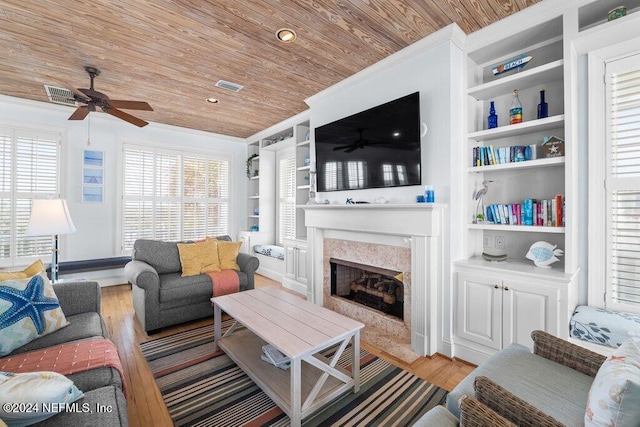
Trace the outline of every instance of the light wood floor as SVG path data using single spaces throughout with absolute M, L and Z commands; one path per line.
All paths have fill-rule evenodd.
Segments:
M 128 414 L 130 426 L 173 426 L 170 417 L 153 377 L 137 344 L 146 341 L 211 323 L 213 319 L 204 319 L 165 329 L 161 332 L 150 337 L 143 329 L 139 321 L 135 316 L 132 304 L 132 295 L 129 284 L 102 288 L 102 313 L 112 339 L 119 349 L 128 390 Z M 364 349 L 397 365 L 432 383 L 450 391 L 472 370 L 473 366 L 463 362 L 450 359 L 440 355 L 429 358 L 421 358 L 409 365 L 372 346 L 362 343 Z M 278 282 L 256 275 L 256 287 L 281 286 Z

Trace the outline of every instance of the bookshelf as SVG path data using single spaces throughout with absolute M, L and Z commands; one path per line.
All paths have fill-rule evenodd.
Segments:
M 482 363 L 491 354 L 515 342 L 529 346 L 531 329 L 541 329 L 566 338 L 568 320 L 577 298 L 576 240 L 572 215 L 566 216 L 567 226 L 550 226 L 489 223 L 476 223 L 477 201 L 472 196 L 486 184 L 488 189 L 483 201 L 484 206 L 521 204 L 525 199 L 546 200 L 564 195 L 565 211 L 575 213 L 576 203 L 573 184 L 575 164 L 572 131 L 565 115 L 565 110 L 572 86 L 570 80 L 572 63 L 564 58 L 569 50 L 564 37 L 565 21 L 562 9 L 555 14 L 549 14 L 511 17 L 469 36 L 466 46 L 466 135 L 463 153 L 465 164 L 462 191 L 466 196 L 464 213 L 465 244 L 463 258 L 454 262 L 453 317 L 453 355 L 477 364 Z M 504 148 L 508 156 L 510 146 L 536 146 L 535 158 L 531 160 L 474 164 L 474 147 Z M 536 268 L 525 256 L 530 246 L 537 241 L 547 241 L 564 250 L 566 255 L 549 269 Z M 491 71 L 494 67 L 522 55 L 532 56 L 532 60 L 523 68 L 496 75 Z M 564 139 L 564 156 L 546 157 L 542 144 L 544 137 L 555 136 Z M 515 88 L 523 108 L 523 123 L 509 125 L 509 111 Z M 481 259 L 482 252 L 495 253 L 504 250 L 507 254 L 507 262 L 491 262 Z M 536 118 L 541 89 L 545 91 L 549 117 Z M 498 116 L 498 128 L 486 128 L 491 100 Z

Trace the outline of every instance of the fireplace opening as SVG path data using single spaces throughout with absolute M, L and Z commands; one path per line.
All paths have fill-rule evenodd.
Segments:
M 404 319 L 404 288 L 402 280 L 404 274 L 400 272 L 338 259 L 330 258 L 331 282 L 331 295 L 340 297 L 366 306 L 388 315 L 394 316 L 400 319 Z

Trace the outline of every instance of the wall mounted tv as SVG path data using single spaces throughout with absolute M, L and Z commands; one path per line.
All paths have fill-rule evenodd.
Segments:
M 322 126 L 315 128 L 315 136 L 317 191 L 321 192 L 416 185 L 421 185 L 420 109 L 419 93 L 417 92 Z

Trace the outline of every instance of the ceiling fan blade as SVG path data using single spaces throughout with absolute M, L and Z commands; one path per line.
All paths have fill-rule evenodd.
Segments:
M 89 114 L 89 110 L 87 106 L 79 106 L 75 111 L 68 119 L 69 120 L 82 120 Z
M 68 83 L 64 82 L 63 82 L 61 86 L 71 91 L 75 96 L 77 101 L 79 100 L 84 102 L 85 101 L 89 101 L 90 99 L 87 95 L 77 89 L 73 86 Z
M 109 99 L 107 102 L 111 107 L 116 108 L 125 109 L 140 110 L 153 111 L 152 107 L 146 102 L 140 101 L 115 100 L 114 100 Z
M 139 127 L 143 127 L 149 124 L 147 122 L 135 117 L 127 113 L 114 108 L 109 108 L 104 111 L 107 113 L 114 116 L 126 121 Z

